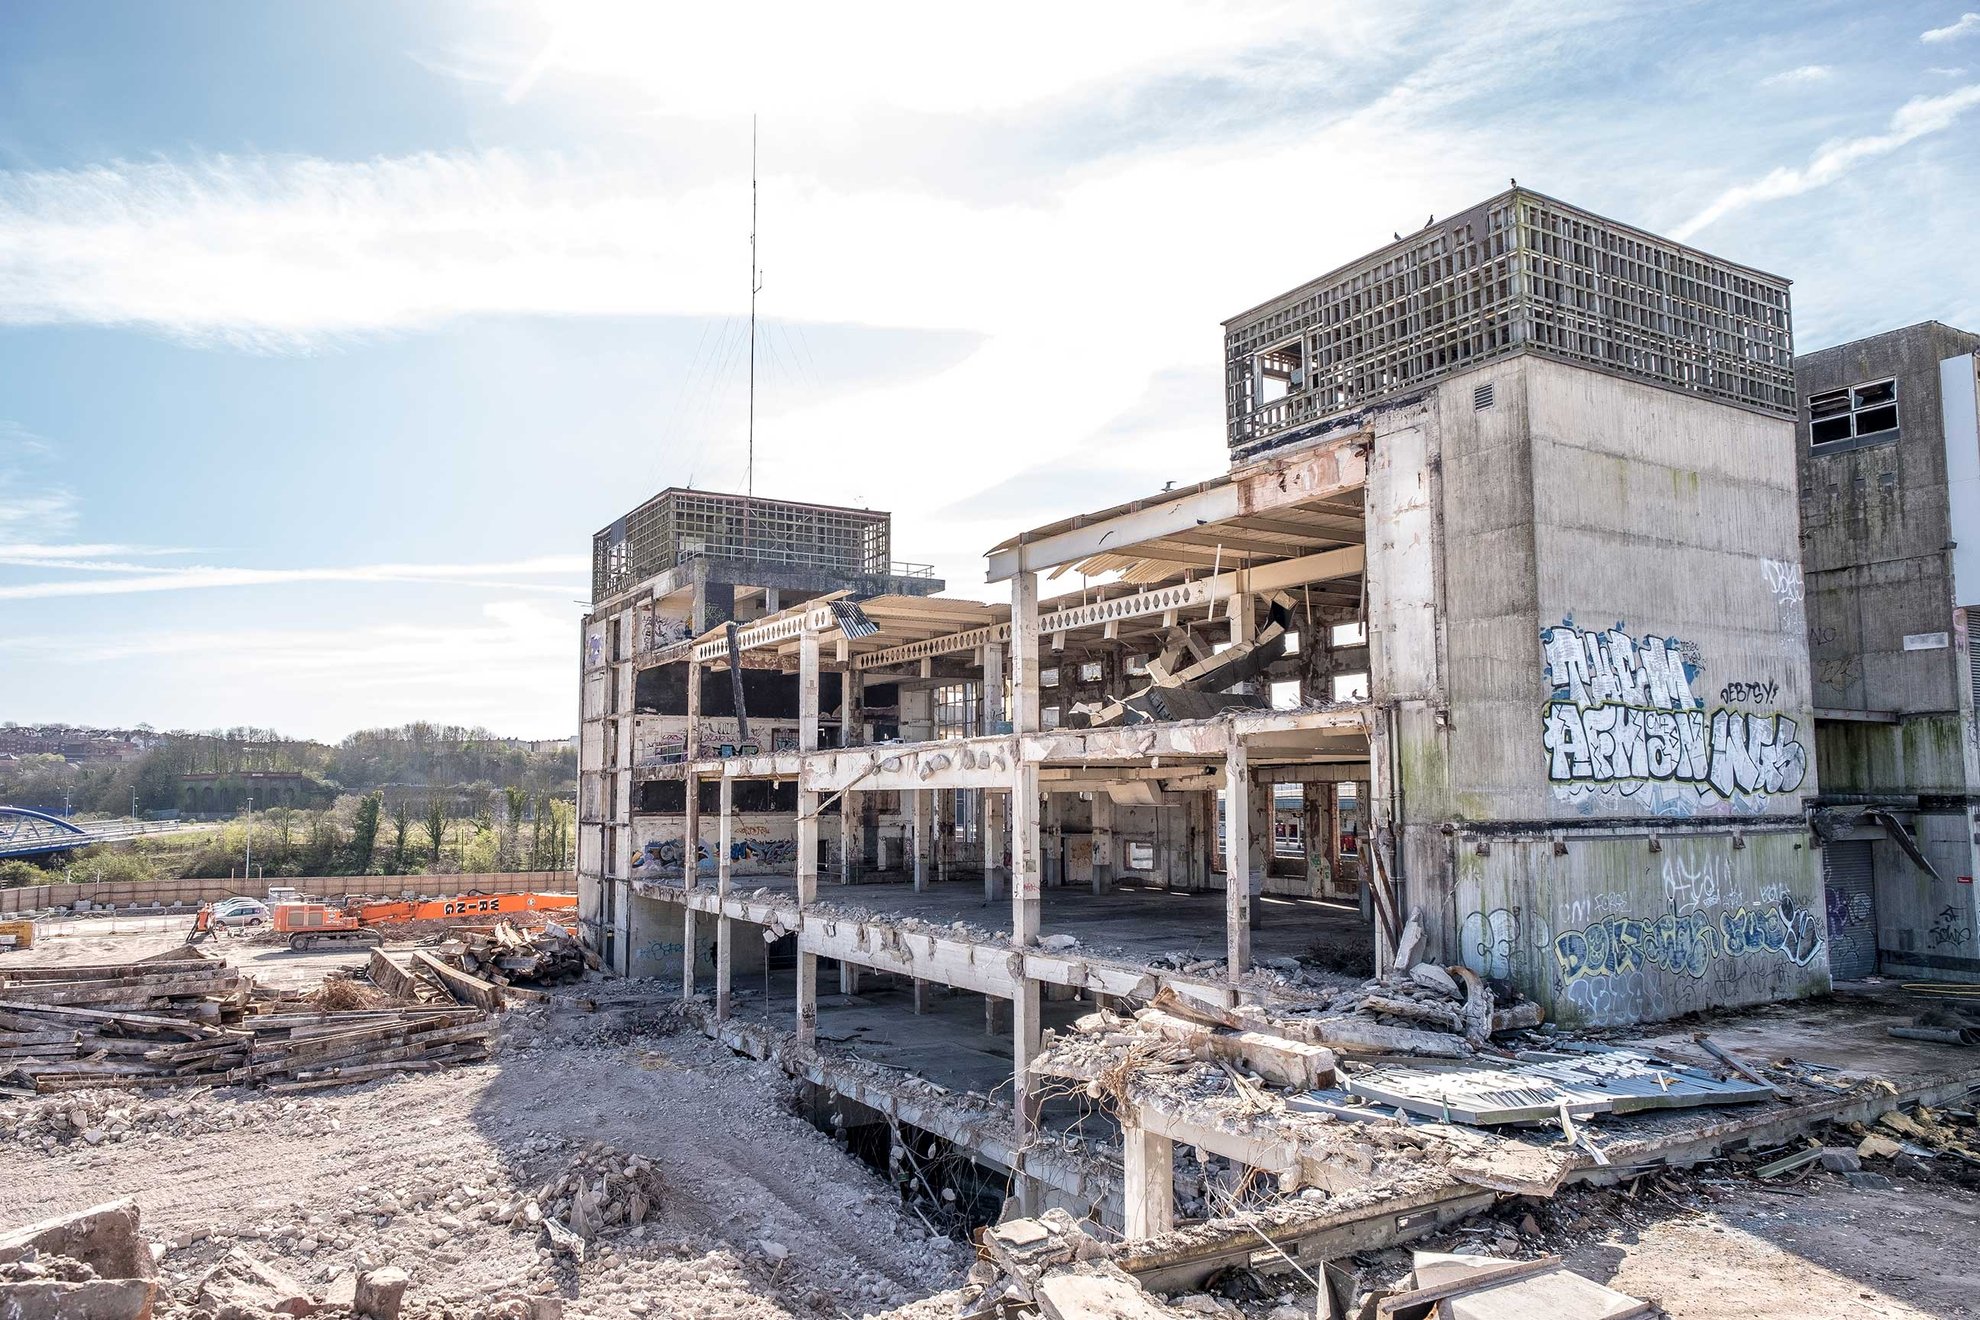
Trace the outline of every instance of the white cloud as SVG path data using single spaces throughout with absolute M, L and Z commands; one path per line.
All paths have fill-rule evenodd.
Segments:
M 0 564 L 77 571 L 118 571 L 128 576 L 0 584 L 0 599 L 40 599 L 317 583 L 450 583 L 455 585 L 567 594 L 589 594 L 584 575 L 589 573 L 589 558 L 581 555 L 549 555 L 508 562 L 473 564 L 391 564 L 298 568 L 262 568 L 207 566 L 152 568 L 130 564 L 104 564 L 90 560 L 0 554 Z M 565 580 L 548 583 L 518 583 L 505 578 L 551 576 Z
M 334 738 L 356 728 L 421 719 L 485 725 L 518 735 L 561 736 L 576 723 L 572 689 L 576 608 L 561 610 L 534 601 L 494 600 L 454 617 L 415 623 L 374 623 L 335 628 L 242 627 L 93 634 L 86 632 L 0 637 L 0 653 L 20 664 L 83 668 L 97 675 L 143 675 L 143 683 L 89 682 L 100 708 L 68 716 L 127 722 L 143 719 L 161 727 L 215 727 L 249 722 L 272 723 L 307 736 Z
M 53 456 L 53 447 L 46 439 L 13 422 L 0 420 L 0 542 L 16 536 L 39 537 L 66 532 L 76 520 L 76 500 L 65 486 L 51 480 L 42 471 L 45 462 Z
M 1833 69 L 1827 65 L 1810 64 L 1782 71 L 1762 80 L 1762 85 L 1769 86 L 1802 85 L 1825 81 L 1833 76 Z
M 1920 41 L 1928 43 L 1937 43 L 1952 40 L 1980 30 L 1980 13 L 1966 12 L 1952 24 L 1928 30 L 1921 34 Z
M 1341 51 L 1376 23 L 1354 5 L 1255 0 L 1249 3 L 1198 3 L 1193 0 L 1103 0 L 1070 6 L 1047 0 L 1014 0 L 993 10 L 934 7 L 908 0 L 879 0 L 853 8 L 786 0 L 763 0 L 749 5 L 657 6 L 635 0 L 547 0 L 515 8 L 515 29 L 496 34 L 465 61 L 517 102 L 544 85 L 633 95 L 651 113 L 694 117 L 847 115 L 873 105 L 942 116 L 995 113 L 1167 73 L 1226 69 L 1243 53 L 1270 42 Z
M 1836 181 L 1864 162 L 1895 152 L 1921 137 L 1949 128 L 1964 112 L 1980 104 L 1980 83 L 1934 97 L 1915 98 L 1897 110 L 1882 133 L 1832 141 L 1819 148 L 1805 166 L 1777 168 L 1756 181 L 1727 189 L 1697 214 L 1674 230 L 1672 236 L 1684 241 L 1728 214 L 1754 204 L 1797 196 Z

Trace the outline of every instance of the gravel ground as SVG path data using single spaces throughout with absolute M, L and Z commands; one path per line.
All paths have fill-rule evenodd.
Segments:
M 169 1280 L 187 1280 L 240 1244 L 313 1286 L 352 1268 L 394 1263 L 413 1276 L 408 1298 L 465 1317 L 492 1314 L 513 1298 L 561 1296 L 566 1317 L 758 1317 L 862 1315 L 900 1305 L 957 1282 L 969 1263 L 966 1249 L 928 1232 L 865 1167 L 796 1115 L 783 1074 L 692 1035 L 631 1035 L 580 1015 L 559 1030 L 517 1022 L 495 1062 L 304 1097 L 232 1091 L 140 1095 L 100 1092 L 0 1101 L 0 1204 L 16 1224 L 128 1195 L 138 1200 L 147 1237 L 168 1245 L 161 1266 Z M 549 1249 L 548 1236 L 517 1209 L 599 1143 L 653 1161 L 661 1181 L 660 1206 L 641 1223 L 608 1225 L 591 1243 L 583 1264 Z

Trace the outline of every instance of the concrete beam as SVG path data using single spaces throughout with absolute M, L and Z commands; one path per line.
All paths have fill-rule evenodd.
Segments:
M 1021 572 L 1041 572 L 1100 554 L 1133 552 L 1135 544 L 1201 528 L 1241 516 L 1294 506 L 1364 486 L 1368 478 L 1365 436 L 1357 432 L 1287 457 L 1257 463 L 1187 491 L 1166 494 L 1043 530 L 1041 534 L 1027 534 L 989 553 L 986 580 L 991 583 L 1004 581 Z

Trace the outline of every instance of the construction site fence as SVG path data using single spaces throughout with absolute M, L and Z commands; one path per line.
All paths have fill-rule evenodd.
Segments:
M 236 878 L 56 883 L 0 889 L 0 916 L 58 910 L 118 910 L 189 906 L 235 896 L 264 898 L 270 886 L 288 887 L 313 898 L 338 901 L 348 897 L 403 898 L 443 898 L 467 893 L 574 892 L 575 874 L 567 871 L 519 872 L 383 876 L 268 877 L 249 883 Z

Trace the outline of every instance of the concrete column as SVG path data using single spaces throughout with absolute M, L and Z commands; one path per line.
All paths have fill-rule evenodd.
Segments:
M 800 946 L 797 969 L 797 1042 L 801 1048 L 815 1048 L 817 1013 L 816 992 L 817 956 L 802 949 L 804 910 L 816 901 L 818 876 L 818 793 L 805 788 L 801 778 L 798 799 L 798 855 L 796 872 Z M 799 752 L 813 752 L 818 749 L 820 732 L 819 640 L 816 631 L 807 628 L 800 635 L 799 660 Z
M 857 995 L 859 991 L 861 969 L 855 964 L 841 961 L 839 968 L 839 988 L 842 995 Z
M 995 902 L 1002 896 L 1003 817 L 1002 802 L 992 790 L 980 790 L 979 833 L 981 841 L 985 894 L 986 902 Z
M 1013 777 L 1011 799 L 1012 855 L 1012 941 L 1019 949 L 1035 944 L 1040 932 L 1042 905 L 1039 848 L 1040 824 L 1039 773 L 1037 765 L 1020 761 Z M 1037 1127 L 1038 1105 L 1028 1070 L 1041 1045 L 1040 984 L 1036 979 L 1020 978 L 1012 999 L 1015 1186 L 1021 1214 L 1037 1212 L 1037 1185 L 1023 1173 L 1023 1152 Z
M 985 1033 L 991 1035 L 1000 1035 L 1008 1029 L 1009 1019 L 1008 1013 L 1009 1001 L 990 995 L 984 995 L 985 1015 Z
M 946 882 L 950 877 L 956 819 L 956 794 L 954 790 L 934 790 L 935 835 L 932 840 L 935 878 L 936 882 Z
M 912 1012 L 917 1015 L 923 1015 L 929 1011 L 932 992 L 931 982 L 915 977 L 912 982 Z
M 684 888 L 691 891 L 697 888 L 699 836 L 699 778 L 690 771 L 684 782 L 685 806 L 683 849 Z M 695 948 L 697 911 L 690 905 L 683 905 L 683 951 L 682 996 L 684 1000 L 692 999 L 695 992 Z
M 693 890 L 698 882 L 699 816 L 698 780 L 691 769 L 701 757 L 700 725 L 701 721 L 703 665 L 690 656 L 686 675 L 687 723 L 684 741 L 684 757 L 689 769 L 684 782 L 683 857 L 683 888 Z M 696 910 L 684 904 L 682 993 L 683 1001 L 692 999 L 695 993 L 696 933 Z
M 1250 800 L 1251 818 L 1248 841 L 1250 850 L 1247 877 L 1249 889 L 1249 915 L 1251 929 L 1261 928 L 1265 908 L 1262 899 L 1265 880 L 1268 875 L 1275 848 L 1276 805 L 1269 777 L 1254 773 Z
M 1142 1127 L 1137 1119 L 1130 1119 L 1123 1129 L 1125 1238 L 1129 1241 L 1145 1240 L 1170 1231 L 1174 1226 L 1174 1144 L 1171 1139 L 1157 1135 Z
M 1091 891 L 1097 895 L 1106 893 L 1112 884 L 1115 865 L 1114 800 L 1103 788 L 1094 791 L 1092 806 L 1092 846 Z
M 1038 582 L 1036 573 L 1018 573 L 1011 579 L 1012 597 L 1011 635 L 1012 669 L 1012 721 L 1014 731 L 1021 734 L 1039 731 L 1041 704 L 1039 681 L 1040 661 L 1040 636 L 1038 626 Z
M 912 790 L 912 863 L 913 887 L 919 893 L 929 888 L 931 854 L 933 842 L 931 831 L 934 790 Z
M 1004 687 L 1004 649 L 1001 644 L 987 644 L 983 649 L 983 671 L 981 733 L 988 735 L 996 733 L 1005 716 Z
M 841 664 L 842 712 L 842 746 L 864 745 L 867 740 L 865 735 L 864 684 L 863 675 L 853 667 L 848 658 L 848 647 L 843 637 L 840 643 L 841 659 L 846 662 Z
M 848 789 L 839 797 L 839 884 L 850 885 L 854 877 L 854 824 L 856 819 L 855 804 L 856 794 Z
M 1301 783 L 1301 804 L 1300 827 L 1302 842 L 1302 860 L 1306 889 L 1309 896 L 1321 896 L 1332 888 L 1331 854 L 1323 849 L 1326 827 L 1326 801 L 1331 785 L 1314 782 Z
M 1063 887 L 1065 880 L 1063 849 L 1063 794 L 1047 793 L 1043 801 L 1042 834 L 1040 847 L 1043 883 L 1048 887 Z
M 1192 832 L 1188 878 L 1188 885 L 1192 892 L 1207 892 L 1211 887 L 1217 849 L 1217 794 L 1212 792 L 1189 792 L 1184 795 L 1188 803 L 1188 816 Z
M 733 826 L 733 779 L 725 774 L 720 781 L 718 843 L 716 866 L 717 895 L 723 911 L 717 922 L 716 980 L 716 1016 L 718 1021 L 728 1021 L 732 1011 L 733 967 L 733 921 L 726 913 L 726 900 L 731 889 Z
M 1042 908 L 1040 853 L 1039 769 L 1036 765 L 1021 761 L 1013 774 L 1011 795 L 1012 911 L 1012 937 L 1014 945 L 1021 947 L 1034 943 L 1039 933 Z
M 1251 896 L 1249 876 L 1251 811 L 1250 800 L 1252 789 L 1246 750 L 1240 740 L 1233 738 L 1226 760 L 1225 843 L 1228 977 L 1234 984 L 1250 964 L 1250 922 Z

